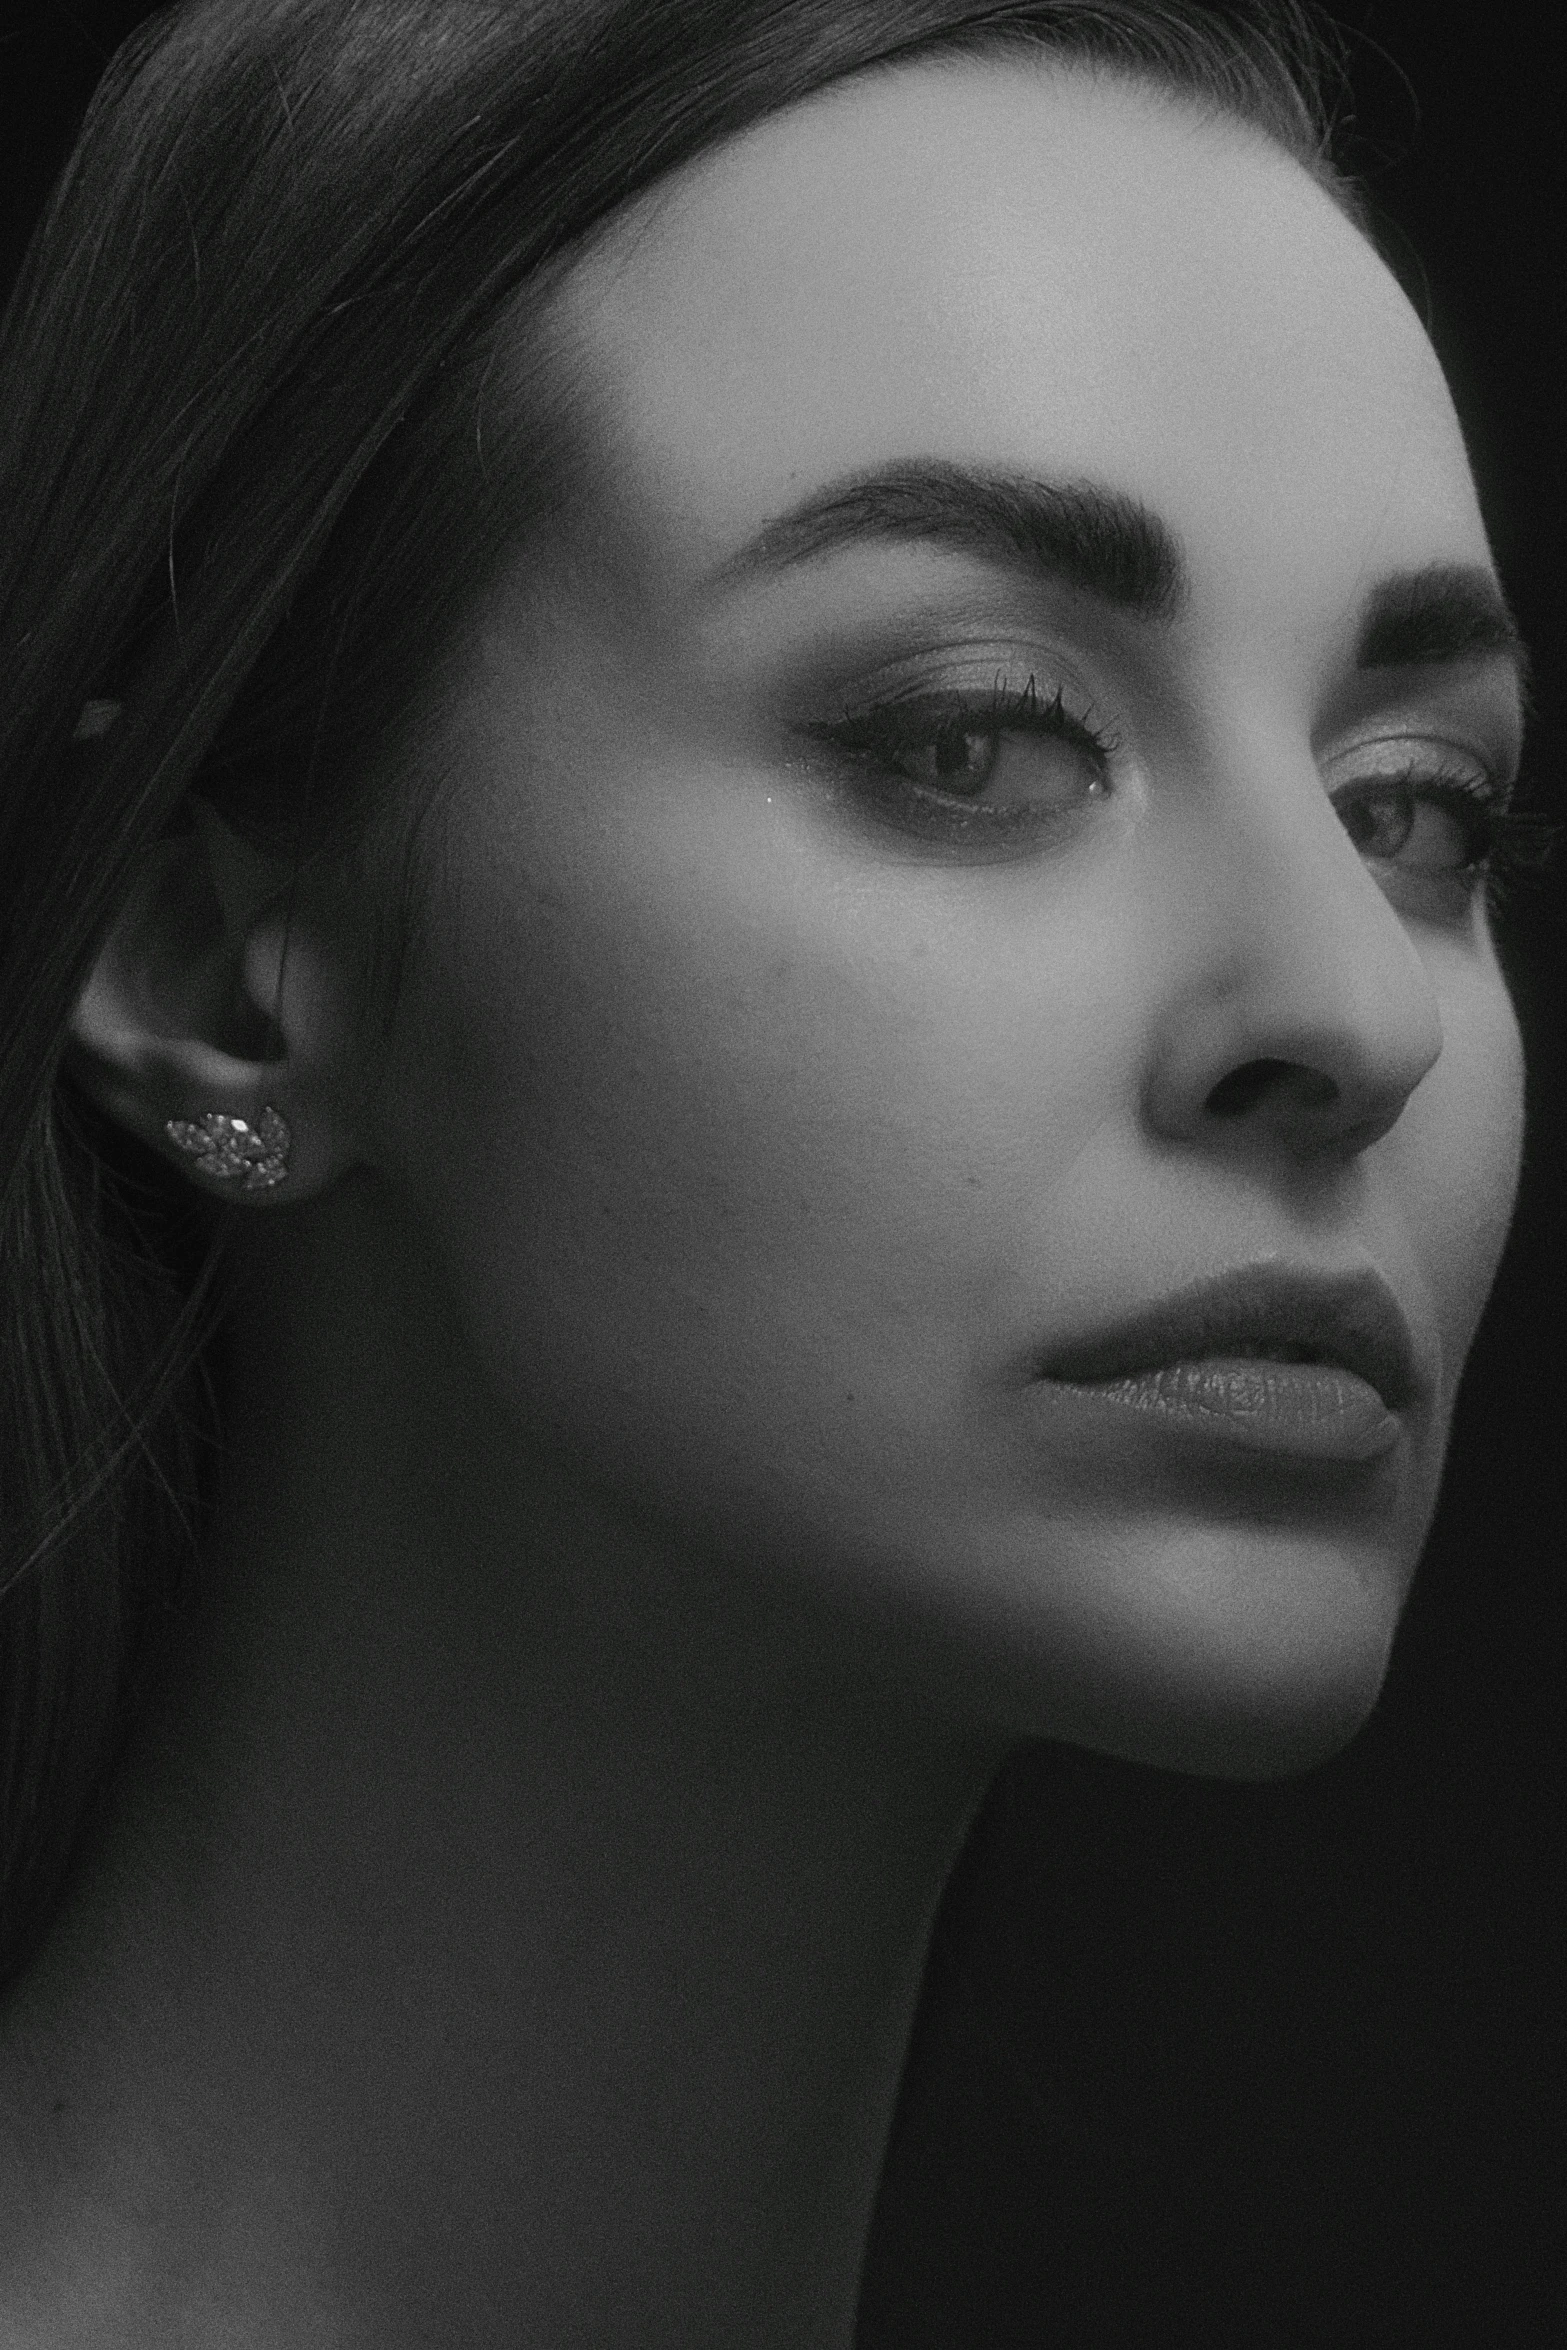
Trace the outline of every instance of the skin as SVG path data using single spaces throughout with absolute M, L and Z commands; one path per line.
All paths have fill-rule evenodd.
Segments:
M 1433 1509 L 1456 1383 L 1501 1255 L 1520 1163 L 1523 1080 L 1516 1022 L 1478 902 L 1362 853 L 1333 799 L 1374 740 L 1511 765 L 1520 721 L 1505 663 L 1357 676 L 1350 647 L 1367 583 L 1406 566 L 1491 562 L 1456 419 L 1425 335 L 1383 266 L 1300 170 L 1253 134 L 1126 82 L 968 60 L 840 87 L 727 143 L 622 218 L 556 296 L 559 334 L 600 387 L 591 527 L 517 551 L 444 673 L 448 774 L 406 987 L 386 1032 L 363 1019 L 353 939 L 374 856 L 306 894 L 288 949 L 277 1060 L 237 1051 L 225 1006 L 278 989 L 280 879 L 209 818 L 130 906 L 78 1015 L 79 1067 L 130 1124 L 277 1103 L 295 1131 L 289 1184 L 241 1202 L 233 1463 L 197 1608 L 76 1895 L 9 2022 L 6 2207 L 25 2215 L 0 2301 L 8 2341 L 208 2343 L 850 2344 L 857 2272 L 936 1897 L 995 1765 L 1019 1738 L 1062 1737 L 1179 1769 L 1269 1776 L 1330 1755 L 1367 1716 Z M 1377 1268 L 1403 1303 L 1437 1384 L 1378 1478 L 1290 1477 L 1252 1455 L 1206 1467 L 1053 1417 L 1026 1369 L 1041 1347 L 1230 1265 Z M 1101 481 L 1159 510 L 1186 554 L 1190 603 L 1159 626 L 927 547 L 858 550 L 720 595 L 707 575 L 777 512 L 848 469 L 914 455 Z M 803 740 L 890 661 L 923 677 L 1070 681 L 1120 738 L 1110 789 L 1023 856 L 976 861 L 875 826 Z M 1213 1089 L 1261 1059 L 1285 1066 L 1230 1118 Z M 1077 758 L 1012 772 L 1081 788 Z

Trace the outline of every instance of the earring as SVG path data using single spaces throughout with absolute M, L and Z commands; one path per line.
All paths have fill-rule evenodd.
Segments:
M 177 1147 L 195 1156 L 198 1171 L 222 1182 L 242 1177 L 244 1190 L 271 1188 L 285 1180 L 292 1137 L 284 1118 L 270 1105 L 264 1108 L 253 1128 L 245 1119 L 216 1112 L 205 1113 L 199 1121 L 168 1120 L 164 1130 Z

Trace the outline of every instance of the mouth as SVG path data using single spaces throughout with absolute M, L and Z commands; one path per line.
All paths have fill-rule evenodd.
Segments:
M 1217 1361 L 1295 1366 L 1347 1374 L 1371 1390 L 1389 1413 L 1402 1412 L 1429 1392 L 1430 1385 L 1407 1320 L 1388 1286 L 1370 1271 L 1329 1277 L 1270 1264 L 1237 1269 L 1176 1294 L 1113 1324 L 1053 1347 L 1037 1367 L 1040 1378 L 1077 1385 L 1123 1382 L 1144 1374 Z

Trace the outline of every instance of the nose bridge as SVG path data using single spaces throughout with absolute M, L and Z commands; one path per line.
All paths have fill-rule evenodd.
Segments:
M 1352 843 L 1324 790 L 1308 742 L 1274 724 L 1232 739 L 1222 763 L 1210 761 L 1206 786 L 1186 795 L 1179 853 L 1178 918 L 1163 931 L 1168 978 L 1148 1081 L 1146 1111 L 1155 1130 L 1174 1136 L 1271 1140 L 1302 1155 L 1350 1155 L 1386 1133 L 1443 1049 L 1440 1007 L 1430 972 L 1408 927 Z

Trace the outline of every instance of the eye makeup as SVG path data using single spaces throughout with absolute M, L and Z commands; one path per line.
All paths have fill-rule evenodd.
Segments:
M 987 691 L 912 686 L 798 730 L 837 759 L 864 814 L 915 843 L 961 856 L 1024 855 L 1116 790 L 1118 739 L 1083 697 L 1074 703 L 1061 682 L 1042 691 L 1037 671 L 1016 685 L 998 668 Z M 1505 900 L 1519 875 L 1541 870 L 1565 827 L 1513 803 L 1514 786 L 1478 760 L 1439 742 L 1415 742 L 1390 765 L 1384 758 L 1331 791 L 1332 802 L 1363 855 L 1405 880 L 1460 891 L 1465 905 L 1483 888 L 1493 909 Z
M 1034 672 L 1017 688 L 997 673 L 987 696 L 951 689 L 900 694 L 803 730 L 814 740 L 836 751 L 852 770 L 858 791 L 873 812 L 923 841 L 954 846 L 1023 845 L 1071 816 L 1090 799 L 1107 797 L 1117 739 L 1096 722 L 1091 710 L 1070 707 L 1061 684 L 1042 696 Z

